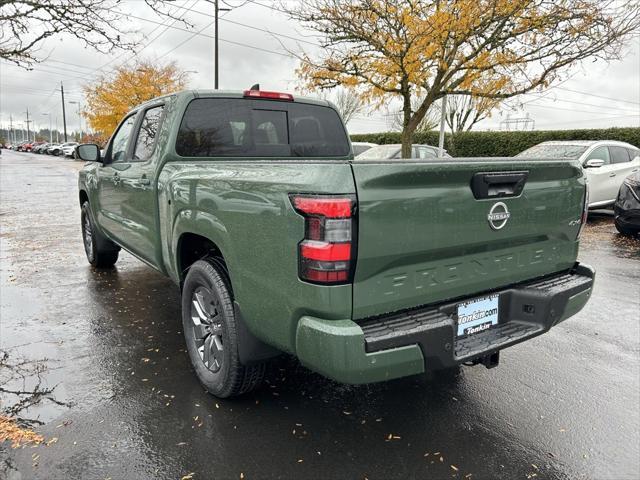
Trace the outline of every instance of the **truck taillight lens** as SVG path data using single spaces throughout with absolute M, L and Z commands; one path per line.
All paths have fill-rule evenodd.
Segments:
M 355 197 L 348 195 L 296 195 L 291 195 L 292 204 L 295 210 L 305 218 L 305 237 L 299 244 L 299 277 L 305 281 L 322 284 L 337 284 L 350 282 L 354 263 L 353 235 L 355 218 Z
M 580 226 L 577 235 L 576 239 L 579 239 L 586 223 L 587 223 L 589 206 L 589 187 L 588 182 L 585 186 L 584 200 L 583 209 L 582 213 Z

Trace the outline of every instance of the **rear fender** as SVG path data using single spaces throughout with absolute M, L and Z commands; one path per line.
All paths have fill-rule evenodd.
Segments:
M 178 283 L 182 277 L 184 272 L 180 272 L 178 253 L 179 241 L 183 234 L 195 234 L 208 239 L 218 248 L 225 262 L 228 272 L 228 279 L 231 284 L 232 290 L 234 289 L 234 279 L 235 251 L 231 248 L 227 230 L 220 220 L 212 213 L 196 210 L 186 209 L 178 212 L 174 223 L 171 254 L 171 261 L 172 265 L 171 274 L 175 276 L 174 280 Z M 239 339 L 239 352 L 241 364 L 247 365 L 277 356 L 280 352 L 262 342 L 251 330 L 241 313 L 240 306 L 234 301 L 234 306 Z

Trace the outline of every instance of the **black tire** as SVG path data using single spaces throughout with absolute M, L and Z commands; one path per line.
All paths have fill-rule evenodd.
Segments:
M 238 351 L 238 334 L 231 287 L 222 263 L 213 258 L 205 258 L 194 263 L 189 269 L 182 289 L 182 311 L 183 329 L 188 353 L 198 379 L 209 393 L 221 399 L 240 395 L 254 390 L 262 383 L 266 369 L 266 362 L 247 365 L 241 364 Z
M 621 225 L 616 219 L 614 222 L 616 228 L 620 234 L 627 236 L 632 236 L 638 232 L 634 232 L 634 230 L 627 228 Z
M 85 201 L 81 208 L 81 224 L 83 241 L 85 252 L 87 259 L 91 265 L 97 268 L 111 268 L 117 261 L 119 254 L 119 248 L 112 242 L 103 236 L 95 229 L 88 201 Z

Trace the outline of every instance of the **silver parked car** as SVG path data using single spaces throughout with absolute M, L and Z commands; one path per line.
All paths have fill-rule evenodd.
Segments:
M 585 170 L 589 185 L 589 208 L 600 208 L 610 206 L 614 203 L 621 185 L 626 177 L 635 172 L 640 171 L 640 149 L 628 143 L 616 141 L 547 141 L 534 146 L 520 153 L 516 157 L 525 158 L 567 158 L 578 160 Z
M 397 159 L 402 158 L 401 153 L 401 144 L 388 144 L 384 145 L 380 145 L 369 149 L 355 158 L 358 160 L 374 160 Z M 412 159 L 419 159 L 438 158 L 439 149 L 436 147 L 424 144 L 414 144 L 412 147 Z M 446 157 L 451 158 L 451 156 L 445 150 L 443 156 Z
M 375 143 L 365 142 L 352 142 L 352 148 L 354 156 L 354 157 L 374 147 L 378 146 L 379 145 Z

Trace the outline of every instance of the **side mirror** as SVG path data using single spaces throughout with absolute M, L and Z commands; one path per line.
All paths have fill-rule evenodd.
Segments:
M 76 154 L 81 160 L 93 162 L 97 162 L 101 161 L 101 158 L 99 146 L 95 144 L 84 144 L 76 146 Z
M 585 162 L 584 167 L 587 168 L 597 168 L 602 167 L 605 163 L 605 161 L 600 159 L 590 159 Z

